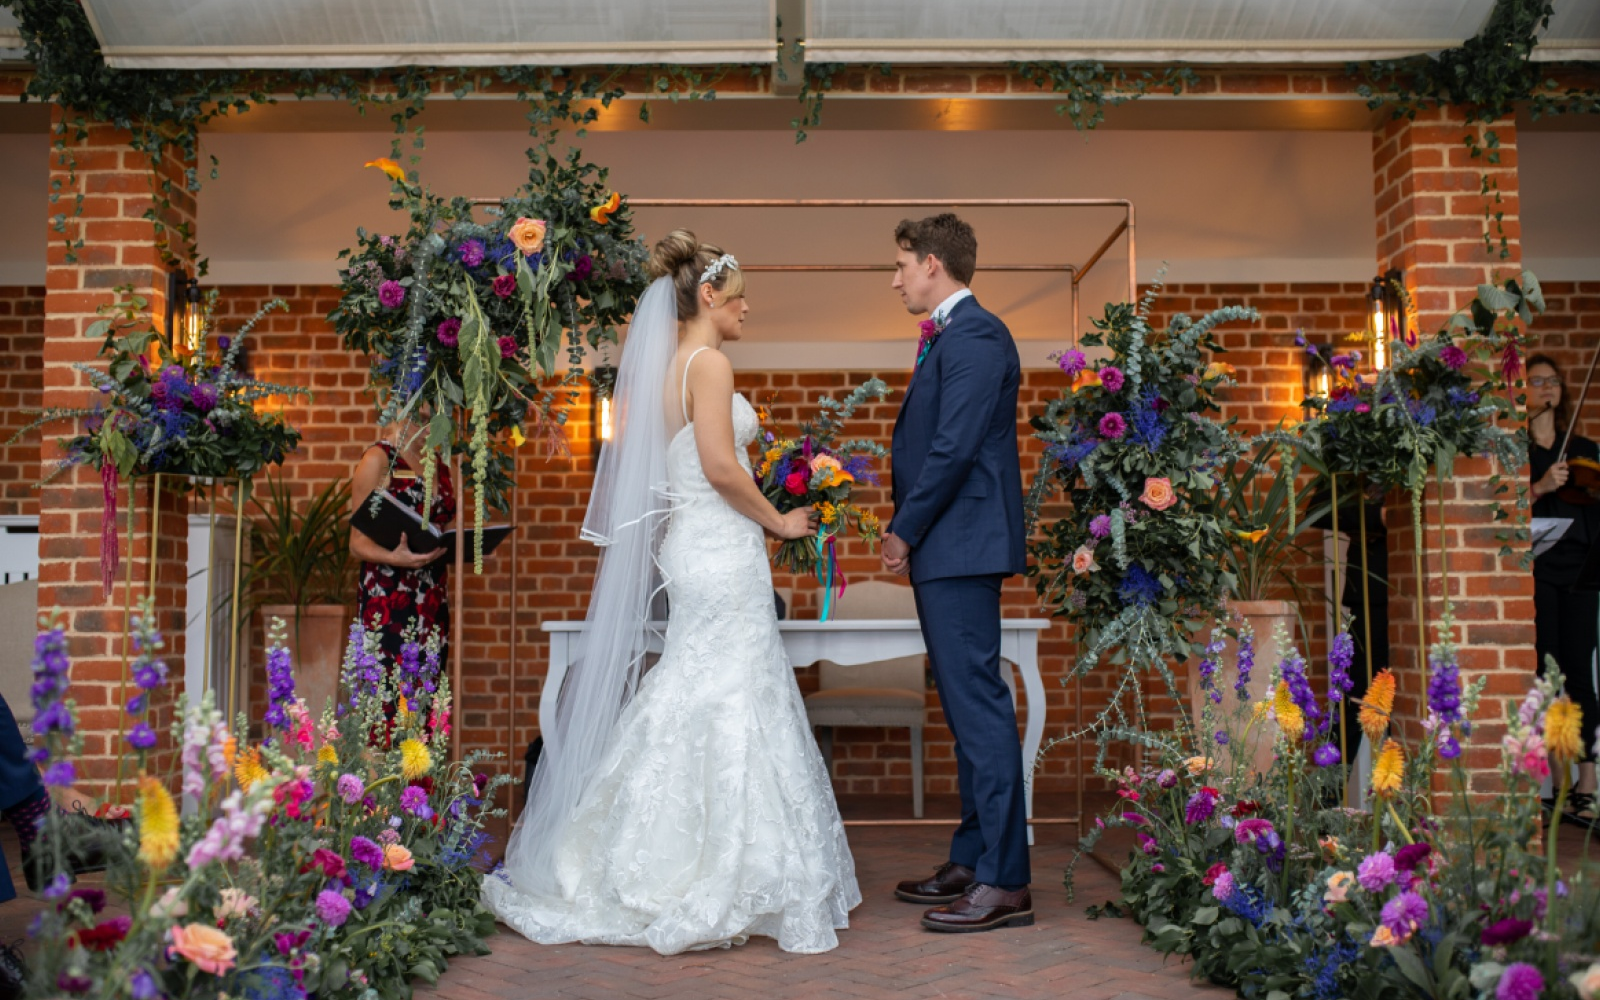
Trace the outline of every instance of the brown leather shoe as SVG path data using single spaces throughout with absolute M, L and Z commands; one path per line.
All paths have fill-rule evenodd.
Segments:
M 922 926 L 933 931 L 958 933 L 984 931 L 1007 926 L 1031 926 L 1034 922 L 1031 895 L 1026 887 L 1010 892 L 988 885 L 974 882 L 962 897 L 955 902 L 929 910 L 922 919 Z
M 931 878 L 923 880 L 911 880 L 899 882 L 894 895 L 904 901 L 922 904 L 949 903 L 960 899 L 969 886 L 974 884 L 975 874 L 972 869 L 952 862 L 947 862 L 939 867 Z

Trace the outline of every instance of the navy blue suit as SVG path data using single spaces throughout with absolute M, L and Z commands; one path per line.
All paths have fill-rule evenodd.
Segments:
M 1030 883 L 1023 770 L 1015 710 L 1000 664 L 1000 587 L 1005 577 L 1025 571 L 1025 540 L 1016 418 L 1021 361 L 1006 325 L 969 297 L 954 304 L 944 329 L 913 376 L 894 429 L 891 459 L 894 515 L 888 529 L 911 547 L 910 574 L 922 629 L 946 720 L 954 736 L 962 809 L 949 860 L 975 870 L 978 882 L 1012 889 Z

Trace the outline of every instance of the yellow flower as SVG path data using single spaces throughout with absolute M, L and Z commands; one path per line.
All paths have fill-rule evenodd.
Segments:
M 1225 362 L 1214 361 L 1208 364 L 1203 374 L 1204 379 L 1226 378 L 1231 378 L 1235 373 L 1234 366 Z
M 513 425 L 509 432 L 509 438 L 514 448 L 521 448 L 527 439 L 519 426 Z
M 1263 699 L 1252 704 L 1252 722 L 1258 722 L 1265 718 L 1271 706 L 1271 702 L 1267 699 Z
M 236 755 L 233 767 L 235 778 L 242 790 L 247 791 L 257 782 L 268 778 L 270 773 L 263 763 L 259 747 L 250 747 Z
M 1268 534 L 1267 529 L 1264 528 L 1253 531 L 1236 531 L 1235 534 L 1242 540 L 1252 543 L 1257 543 Z
M 157 779 L 145 775 L 140 781 L 139 810 L 139 858 L 152 869 L 165 869 L 175 857 L 180 847 L 179 817 L 174 801 L 165 786 Z
M 400 745 L 402 773 L 407 780 L 414 780 L 426 774 L 433 766 L 432 755 L 426 746 L 414 737 L 403 741 Z
M 1550 705 L 1545 722 L 1545 742 L 1550 755 L 1560 761 L 1569 762 L 1581 758 L 1583 754 L 1581 729 L 1582 713 L 1580 708 L 1574 704 L 1568 696 L 1563 696 Z
M 620 194 L 613 191 L 605 202 L 592 208 L 590 212 L 591 220 L 600 225 L 606 225 L 610 220 L 610 216 L 619 210 L 620 204 Z
M 1386 669 L 1374 677 L 1366 696 L 1362 701 L 1358 719 L 1363 732 L 1375 743 L 1387 728 L 1395 697 L 1396 687 L 1395 677 L 1390 670 Z
M 831 525 L 836 523 L 838 518 L 838 512 L 835 506 L 831 503 L 823 502 L 817 506 L 820 522 L 826 525 Z
M 375 167 L 379 169 L 396 182 L 404 183 L 406 179 L 405 172 L 395 160 L 388 158 L 379 158 L 365 163 L 364 167 Z
M 397 723 L 402 726 L 409 724 L 413 713 L 410 707 L 408 699 L 404 695 L 400 695 L 397 705 Z
M 1101 386 L 1102 382 L 1098 371 L 1091 369 L 1085 369 L 1075 376 L 1068 390 L 1074 392 L 1084 388 Z
M 1392 739 L 1388 739 L 1384 744 L 1374 764 L 1371 780 L 1371 787 L 1376 794 L 1387 795 L 1399 790 L 1404 771 L 1404 757 L 1401 745 Z
M 331 744 L 325 744 L 318 750 L 317 757 L 319 765 L 333 767 L 337 767 L 339 763 L 339 759 L 335 747 Z
M 1280 680 L 1274 698 L 1273 711 L 1279 726 L 1285 737 L 1292 741 L 1298 741 L 1305 734 L 1306 722 L 1302 710 L 1292 699 L 1287 682 Z

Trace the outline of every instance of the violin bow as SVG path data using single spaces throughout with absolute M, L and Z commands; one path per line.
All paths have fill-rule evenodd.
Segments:
M 1584 384 L 1563 439 L 1556 461 L 1560 462 L 1565 461 L 1568 445 L 1595 375 L 1596 367 L 1600 362 L 1600 350 L 1597 350 L 1591 362 Z

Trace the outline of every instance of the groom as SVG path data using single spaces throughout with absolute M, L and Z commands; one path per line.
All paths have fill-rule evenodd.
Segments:
M 900 882 L 895 894 L 904 901 L 942 904 L 925 912 L 922 926 L 932 931 L 967 932 L 1033 924 L 1021 749 L 1013 700 L 1000 671 L 1000 594 L 1003 578 L 1025 571 L 1024 526 L 1017 434 L 1019 355 L 1006 325 L 981 307 L 968 288 L 976 266 L 977 241 L 971 226 L 951 213 L 901 223 L 894 234 L 899 249 L 893 286 L 914 316 L 927 313 L 914 370 L 892 436 L 893 517 L 881 545 L 885 569 L 911 579 L 922 630 L 945 717 L 954 736 L 962 814 L 947 861 L 929 879 Z

